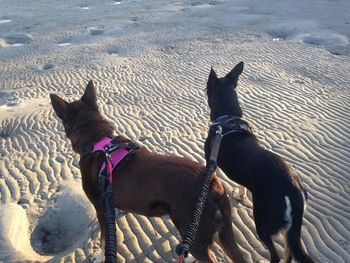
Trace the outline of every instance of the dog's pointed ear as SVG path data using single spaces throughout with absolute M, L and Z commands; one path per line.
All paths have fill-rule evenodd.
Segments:
M 58 96 L 54 94 L 50 94 L 50 97 L 53 108 L 58 117 L 63 120 L 66 119 L 68 110 L 68 104 L 70 104 Z
M 207 85 L 207 89 L 210 89 L 216 86 L 218 79 L 217 75 L 212 66 L 211 69 L 211 70 L 209 74 Z
M 96 92 L 94 84 L 92 80 L 90 80 L 87 85 L 84 93 L 82 97 L 81 96 L 81 101 L 85 102 L 85 103 L 94 108 L 97 109 L 97 103 Z
M 216 72 L 214 70 L 212 66 L 211 69 L 209 76 L 208 81 L 213 80 L 217 80 L 218 79 L 217 76 Z
M 216 80 L 218 77 L 216 74 L 216 73 L 213 67 L 210 68 L 209 79 L 211 78 L 215 78 Z
M 231 71 L 231 72 L 226 75 L 225 78 L 231 81 L 235 84 L 237 83 L 239 75 L 243 72 L 244 67 L 244 63 L 242 62 L 238 63 Z

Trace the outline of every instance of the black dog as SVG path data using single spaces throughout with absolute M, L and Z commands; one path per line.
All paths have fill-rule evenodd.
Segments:
M 243 70 L 243 62 L 241 62 L 228 74 L 223 78 L 218 78 L 214 70 L 211 70 L 207 84 L 208 103 L 211 111 L 210 116 L 212 123 L 205 145 L 206 160 L 208 160 L 212 146 L 213 138 L 218 127 L 221 126 L 223 130 L 223 136 L 218 157 L 218 165 L 229 178 L 250 190 L 252 194 L 254 218 L 258 235 L 270 252 L 271 262 L 279 262 L 279 257 L 272 240 L 272 236 L 282 230 L 286 232 L 285 262 L 291 262 L 292 258 L 300 262 L 314 262 L 306 253 L 302 246 L 300 239 L 304 208 L 307 195 L 303 185 L 297 174 L 287 164 L 281 157 L 261 147 L 257 139 L 252 133 L 247 122 L 241 120 L 242 112 L 235 89 L 239 76 Z

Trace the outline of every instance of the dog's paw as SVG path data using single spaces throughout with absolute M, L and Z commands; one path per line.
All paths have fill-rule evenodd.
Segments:
M 247 197 L 246 188 L 240 185 L 238 189 L 234 190 L 232 190 L 232 194 L 235 199 L 240 202 L 243 202 Z
M 94 263 L 103 263 L 105 259 L 104 253 L 101 251 L 99 252 L 97 254 L 97 252 L 90 256 L 89 258 L 89 262 Z
M 116 220 L 120 219 L 121 217 L 127 215 L 128 213 L 129 212 L 122 211 L 118 209 L 113 210 L 115 211 L 115 216 Z
M 232 195 L 238 202 L 242 202 L 247 198 L 246 194 L 242 194 L 238 192 L 240 191 L 236 190 L 234 190 L 232 191 Z

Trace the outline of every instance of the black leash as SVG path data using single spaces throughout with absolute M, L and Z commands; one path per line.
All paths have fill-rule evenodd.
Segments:
M 103 200 L 105 217 L 105 263 L 116 263 L 117 239 L 116 234 L 115 213 L 113 203 L 113 198 L 112 183 L 109 178 L 113 175 L 113 169 L 109 169 L 112 162 L 110 154 L 110 149 L 106 149 L 105 153 L 106 163 L 106 173 L 104 185 L 105 187 L 107 183 L 107 186 L 102 196 Z M 100 184 L 104 183 L 100 181 Z
M 116 263 L 117 240 L 116 236 L 116 232 L 115 213 L 113 203 L 113 193 L 111 189 L 108 189 L 103 195 L 104 202 L 105 208 L 105 228 L 106 226 L 105 233 L 105 262 L 108 263 Z
M 102 202 L 104 206 L 105 222 L 105 263 L 116 263 L 117 240 L 116 233 L 115 212 L 113 202 L 113 195 L 112 182 L 113 172 L 112 159 L 110 154 L 114 151 L 121 148 L 134 149 L 138 149 L 139 147 L 136 143 L 130 142 L 121 143 L 109 145 L 105 146 L 104 153 L 105 157 L 106 169 L 99 180 L 100 189 L 103 191 L 102 196 Z
M 222 138 L 222 129 L 221 125 L 218 125 L 216 131 L 216 132 L 211 151 L 210 158 L 206 166 L 204 176 L 203 183 L 195 209 L 190 223 L 187 228 L 185 236 L 180 244 L 176 248 L 175 250 L 179 257 L 177 262 L 180 263 L 184 257 L 187 257 L 196 235 L 200 221 L 204 207 L 208 194 L 210 187 L 211 178 L 212 174 L 216 169 L 217 165 L 217 159 L 220 146 Z

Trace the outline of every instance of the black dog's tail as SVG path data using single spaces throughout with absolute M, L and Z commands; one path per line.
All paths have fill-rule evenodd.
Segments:
M 291 221 L 291 225 L 289 229 L 286 234 L 286 240 L 288 248 L 290 252 L 285 254 L 289 259 L 285 259 L 285 262 L 291 262 L 292 256 L 297 262 L 304 263 L 315 263 L 315 261 L 308 256 L 301 243 L 301 230 L 304 211 L 304 206 L 308 196 L 300 191 L 298 194 L 291 195 L 285 199 L 290 198 L 291 214 L 292 219 Z M 286 199 L 287 205 L 288 208 L 288 202 Z

